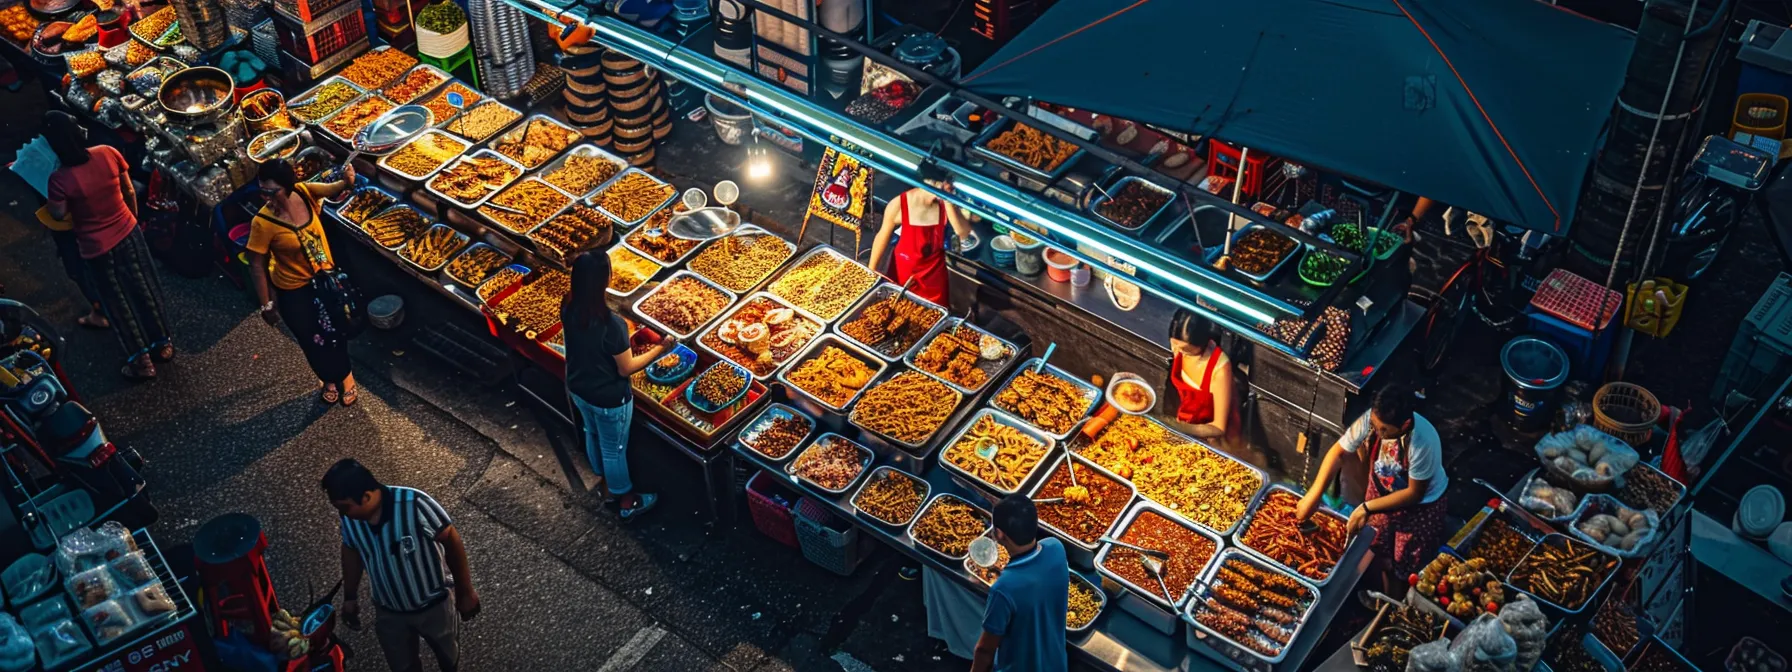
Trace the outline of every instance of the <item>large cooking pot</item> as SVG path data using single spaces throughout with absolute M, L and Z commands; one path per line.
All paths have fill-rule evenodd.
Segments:
M 158 101 L 170 119 L 192 123 L 202 123 L 214 121 L 225 116 L 234 109 L 234 81 L 228 73 L 216 67 L 200 66 L 182 70 L 166 79 L 158 91 Z

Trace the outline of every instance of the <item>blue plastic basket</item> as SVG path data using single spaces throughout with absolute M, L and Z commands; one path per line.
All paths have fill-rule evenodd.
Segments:
M 697 356 L 694 351 L 682 344 L 677 344 L 670 354 L 680 357 L 678 364 L 668 369 L 660 366 L 657 361 L 646 368 L 645 375 L 652 382 L 664 385 L 670 385 L 681 381 L 690 375 L 696 364 Z
M 694 408 L 702 412 L 712 414 L 734 405 L 743 397 L 751 386 L 753 378 L 752 374 L 743 368 L 727 361 L 718 361 L 705 370 L 705 374 L 719 367 L 729 367 L 735 369 L 743 381 L 741 388 L 724 403 L 713 407 L 695 393 L 696 381 L 694 380 L 685 387 L 684 398 Z

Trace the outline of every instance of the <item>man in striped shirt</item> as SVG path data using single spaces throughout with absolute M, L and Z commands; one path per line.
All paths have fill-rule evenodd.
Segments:
M 342 612 L 346 624 L 358 626 L 360 607 L 358 597 L 363 572 L 369 576 L 376 615 L 374 629 L 389 666 L 395 672 L 422 672 L 419 639 L 429 646 L 443 672 L 455 672 L 459 656 L 459 621 L 474 618 L 481 606 L 472 584 L 465 547 L 448 514 L 432 497 L 416 489 L 381 484 L 366 467 L 352 459 L 343 459 L 331 467 L 320 483 L 335 508 L 341 513 L 342 563 L 345 602 Z M 442 568 L 445 561 L 454 579 L 452 585 L 447 581 Z M 452 606 L 448 589 L 453 588 Z

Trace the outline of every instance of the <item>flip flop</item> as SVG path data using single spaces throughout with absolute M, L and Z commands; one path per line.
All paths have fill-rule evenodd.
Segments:
M 336 404 L 340 398 L 340 390 L 324 386 L 320 386 L 321 390 L 320 399 L 327 405 Z
M 172 344 L 168 344 L 150 353 L 153 361 L 157 363 L 166 363 L 170 361 L 175 357 L 176 351 Z
M 77 324 L 82 327 L 99 330 L 107 329 L 110 327 L 109 323 L 105 324 L 101 324 L 89 319 L 89 316 L 83 315 L 77 319 Z
M 152 380 L 156 377 L 156 373 L 152 365 L 140 368 L 127 364 L 121 368 L 120 372 L 126 379 L 134 381 L 145 381 Z
M 342 406 L 347 407 L 354 405 L 358 398 L 358 385 L 353 388 L 349 388 L 342 393 L 340 399 Z

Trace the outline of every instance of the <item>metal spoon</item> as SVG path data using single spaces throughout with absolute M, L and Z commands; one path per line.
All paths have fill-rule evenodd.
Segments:
M 1163 579 L 1163 565 L 1161 560 L 1142 554 L 1138 558 L 1142 566 L 1156 580 L 1165 599 L 1166 603 L 1174 605 L 1177 600 L 1171 596 Z

